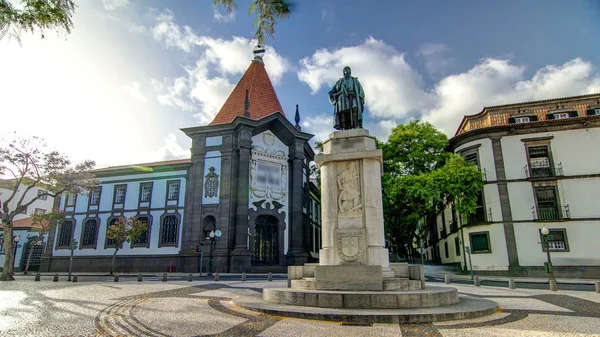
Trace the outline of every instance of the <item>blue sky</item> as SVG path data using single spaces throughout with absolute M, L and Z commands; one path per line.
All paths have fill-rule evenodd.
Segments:
M 478 113 L 483 106 L 600 92 L 600 44 L 600 0 L 417 1 L 297 0 L 295 9 L 290 18 L 276 26 L 275 39 L 268 39 L 265 63 L 286 114 L 292 121 L 295 105 L 299 103 L 303 129 L 322 139 L 331 131 L 332 107 L 327 100 L 327 91 L 341 74 L 344 65 L 350 65 L 365 88 L 367 103 L 365 126 L 377 137 L 385 139 L 394 125 L 416 118 L 430 121 L 450 136 L 454 133 L 463 115 Z M 76 160 L 93 159 L 101 166 L 135 163 L 189 157 L 190 141 L 178 128 L 209 123 L 252 59 L 253 16 L 246 14 L 250 0 L 238 1 L 238 11 L 228 17 L 222 8 L 214 8 L 211 1 L 76 0 L 75 30 L 65 38 L 49 32 L 42 41 L 38 35 L 25 35 L 22 47 L 7 38 L 0 41 L 1 110 L 4 129 L 42 136 L 48 143 Z

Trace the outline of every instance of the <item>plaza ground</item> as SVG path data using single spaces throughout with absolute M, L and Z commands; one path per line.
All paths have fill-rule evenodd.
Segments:
M 362 326 L 347 325 L 342 322 L 314 321 L 264 315 L 238 308 L 231 299 L 240 296 L 259 296 L 264 287 L 286 287 L 286 281 L 277 277 L 272 281 L 249 279 L 245 282 L 223 278 L 218 282 L 210 280 L 188 282 L 177 277 L 166 282 L 147 278 L 140 284 L 133 278 L 122 277 L 118 283 L 107 280 L 85 281 L 85 276 L 77 283 L 66 282 L 66 276 L 61 276 L 59 282 L 52 282 L 52 276 L 44 275 L 39 283 L 32 278 L 19 276 L 17 281 L 0 283 L 0 336 L 246 336 L 485 336 L 600 336 L 600 294 L 590 291 L 551 291 L 532 289 L 515 289 L 457 284 L 449 285 L 457 288 L 461 296 L 471 296 L 490 299 L 498 303 L 501 309 L 492 315 L 476 319 L 413 325 L 377 324 Z

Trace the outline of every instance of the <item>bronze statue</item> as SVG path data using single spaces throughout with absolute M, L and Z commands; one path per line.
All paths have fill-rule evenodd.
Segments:
M 339 79 L 328 94 L 331 104 L 334 105 L 334 128 L 338 130 L 344 130 L 362 128 L 362 114 L 364 110 L 364 99 L 365 97 L 363 89 L 357 78 L 351 76 L 351 70 L 349 66 L 345 66 L 343 70 L 344 77 Z

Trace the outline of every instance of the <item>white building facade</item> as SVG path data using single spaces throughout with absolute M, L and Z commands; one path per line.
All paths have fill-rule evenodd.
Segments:
M 551 231 L 547 238 L 555 277 L 600 278 L 600 247 L 595 241 L 600 235 L 600 202 L 596 196 L 600 190 L 600 157 L 598 150 L 600 143 L 600 94 L 590 95 L 484 108 L 481 113 L 464 118 L 455 137 L 450 140 L 451 150 L 480 167 L 485 183 L 476 214 L 461 217 L 449 208 L 437 217 L 437 250 L 442 263 L 459 265 L 466 270 L 472 268 L 477 274 L 537 276 L 545 275 L 544 264 L 548 259 L 540 230 L 544 225 Z M 471 263 L 466 251 L 471 251 Z

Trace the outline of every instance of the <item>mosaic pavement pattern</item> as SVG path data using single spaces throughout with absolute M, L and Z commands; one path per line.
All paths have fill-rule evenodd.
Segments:
M 486 298 L 497 302 L 501 308 L 496 314 L 474 319 L 410 325 L 386 324 L 352 325 L 336 322 L 315 321 L 272 316 L 245 310 L 233 304 L 231 299 L 237 296 L 260 296 L 263 287 L 285 287 L 285 281 L 267 282 L 204 282 L 84 283 L 16 281 L 0 284 L 0 336 L 157 336 L 262 336 L 266 337 L 287 336 L 484 336 L 600 336 L 600 294 L 589 292 L 529 290 L 455 285 L 461 295 Z

